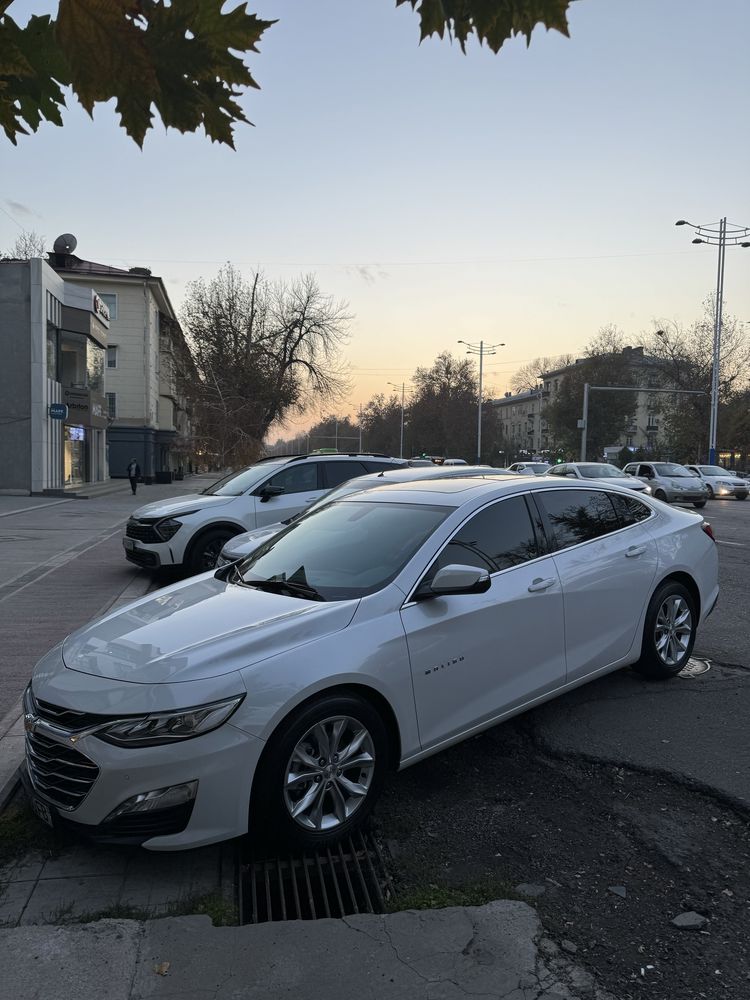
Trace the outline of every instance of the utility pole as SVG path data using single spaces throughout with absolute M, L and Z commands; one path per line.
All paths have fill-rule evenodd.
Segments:
M 470 343 L 459 339 L 458 343 L 464 344 L 467 348 L 466 354 L 479 355 L 479 370 L 477 436 L 477 464 L 481 464 L 482 413 L 483 397 L 483 358 L 485 354 L 489 356 L 496 354 L 496 347 L 505 347 L 505 343 L 500 343 L 485 345 L 483 339 L 477 344 Z
M 688 226 L 693 229 L 697 236 L 691 241 L 695 244 L 707 244 L 719 247 L 718 262 L 716 300 L 715 304 L 711 386 L 711 402 L 709 432 L 709 449 L 708 464 L 716 465 L 717 455 L 719 387 L 724 273 L 725 252 L 727 244 L 746 248 L 750 247 L 750 227 L 743 227 L 728 223 L 725 216 L 718 223 L 707 226 L 695 225 L 683 219 L 676 221 L 675 226 Z
M 405 384 L 403 381 L 400 385 L 389 381 L 387 384 L 401 389 L 401 408 L 400 431 L 400 448 L 399 457 L 403 459 L 404 431 L 405 392 Z

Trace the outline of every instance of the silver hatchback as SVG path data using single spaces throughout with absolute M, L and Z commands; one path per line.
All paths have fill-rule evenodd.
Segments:
M 623 472 L 635 476 L 650 486 L 653 498 L 672 503 L 688 503 L 698 508 L 705 506 L 709 493 L 705 485 L 684 466 L 675 463 L 663 462 L 642 462 L 625 465 Z

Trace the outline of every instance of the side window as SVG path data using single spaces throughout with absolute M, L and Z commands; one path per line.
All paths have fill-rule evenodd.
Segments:
M 318 463 L 295 464 L 287 467 L 262 484 L 261 489 L 265 486 L 270 486 L 283 488 L 285 494 L 292 494 L 309 491 L 315 491 L 319 489 L 318 482 Z
M 460 528 L 439 555 L 429 573 L 430 578 L 441 567 L 455 563 L 475 566 L 495 572 L 523 563 L 540 555 L 534 530 L 525 501 L 522 497 L 514 497 L 497 503 L 479 512 Z
M 653 478 L 654 474 L 651 466 L 641 464 L 639 467 L 638 475 L 645 478 Z
M 573 489 L 549 491 L 536 494 L 536 498 L 545 510 L 556 548 L 562 549 L 595 539 L 620 528 L 620 522 L 608 494 L 604 492 Z
M 356 461 L 338 461 L 336 462 L 327 462 L 321 463 L 323 467 L 325 488 L 333 488 L 353 478 L 366 474 L 368 470 L 363 463 Z
M 363 463 L 368 472 L 378 473 L 382 471 L 391 470 L 404 466 L 406 462 L 399 464 L 393 462 L 389 462 L 374 460 L 364 460 Z
M 557 465 L 548 470 L 548 474 L 552 475 L 563 476 L 565 475 L 567 466 L 563 465 Z
M 651 509 L 634 497 L 612 493 L 610 497 L 617 513 L 619 515 L 622 526 L 629 526 L 649 518 L 651 514 Z

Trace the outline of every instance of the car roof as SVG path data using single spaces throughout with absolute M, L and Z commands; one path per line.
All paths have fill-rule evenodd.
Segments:
M 580 482 L 561 479 L 552 480 L 532 475 L 524 476 L 510 473 L 506 476 L 449 477 L 397 482 L 384 478 L 382 484 L 342 498 L 341 502 L 373 501 L 377 502 L 422 503 L 455 507 L 472 498 L 483 498 L 490 499 L 532 490 L 568 489 L 610 489 L 630 495 L 630 491 L 620 487 L 600 484 L 595 480 L 583 487 Z

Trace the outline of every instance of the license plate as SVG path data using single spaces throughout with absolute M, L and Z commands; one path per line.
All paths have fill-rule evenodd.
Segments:
M 135 549 L 135 542 L 131 539 L 127 537 L 123 539 L 123 545 L 126 551 L 131 551 Z
M 32 801 L 32 807 L 34 812 L 39 819 L 47 825 L 51 827 L 53 826 L 53 818 L 51 810 L 49 806 L 41 800 L 34 798 Z

